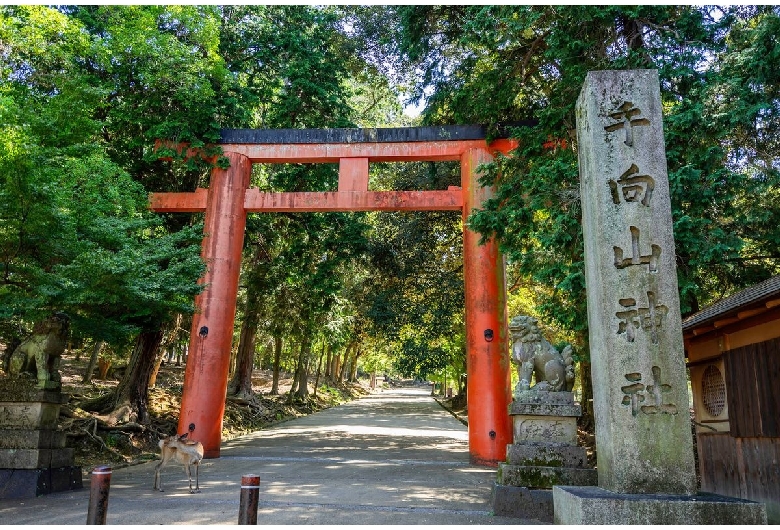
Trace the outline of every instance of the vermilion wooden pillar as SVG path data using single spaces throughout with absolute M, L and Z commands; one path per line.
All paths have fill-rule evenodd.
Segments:
M 466 150 L 461 158 L 461 171 L 463 194 L 463 214 L 464 224 L 463 245 L 467 366 L 467 391 L 469 407 L 469 447 L 472 464 L 496 466 L 498 462 L 505 460 L 507 445 L 512 443 L 512 427 L 508 409 L 511 402 L 511 386 L 506 313 L 506 295 L 503 260 L 499 252 L 497 243 L 493 239 L 479 246 L 480 235 L 466 228 L 466 221 L 473 208 L 479 208 L 493 193 L 493 189 L 479 186 L 477 171 L 479 164 L 492 161 L 492 154 L 485 148 Z
M 219 458 L 223 419 L 239 277 L 246 220 L 244 205 L 252 164 L 246 156 L 234 153 L 225 153 L 231 164 L 227 170 L 216 168 L 212 170 L 206 210 L 202 256 L 208 268 L 201 282 L 207 286 L 195 301 L 197 310 L 193 317 L 189 352 L 186 366 L 178 433 L 188 432 L 190 424 L 195 424 L 195 430 L 191 437 L 203 443 L 205 458 Z

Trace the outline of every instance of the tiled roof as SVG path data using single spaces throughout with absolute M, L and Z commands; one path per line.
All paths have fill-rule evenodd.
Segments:
M 764 300 L 776 298 L 780 295 L 780 274 L 746 289 L 724 299 L 685 319 L 682 323 L 682 327 L 683 331 L 688 331 L 700 325 L 724 316 L 728 313 L 742 309 L 751 304 L 755 304 Z

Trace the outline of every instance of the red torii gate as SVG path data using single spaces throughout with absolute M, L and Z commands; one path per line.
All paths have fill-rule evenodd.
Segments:
M 206 212 L 202 256 L 208 268 L 201 282 L 207 286 L 195 301 L 198 310 L 193 318 L 178 430 L 185 433 L 193 422 L 208 459 L 219 457 L 237 294 L 247 212 L 283 212 L 461 210 L 464 219 L 494 193 L 492 189 L 478 185 L 477 165 L 491 161 L 495 152 L 509 153 L 518 143 L 503 138 L 487 144 L 484 129 L 475 125 L 384 129 L 264 130 L 222 130 L 221 148 L 231 165 L 226 169 L 212 168 L 209 188 L 189 193 L 151 193 L 150 209 L 160 212 Z M 512 443 L 512 424 L 507 410 L 511 400 L 510 365 L 508 351 L 504 265 L 495 240 L 479 246 L 479 235 L 467 229 L 464 222 L 463 244 L 467 362 L 467 391 L 469 398 L 469 449 L 472 463 L 492 466 L 505 459 L 507 444 Z M 368 191 L 369 162 L 460 161 L 462 186 L 436 191 Z M 339 163 L 338 192 L 269 193 L 249 188 L 252 163 Z

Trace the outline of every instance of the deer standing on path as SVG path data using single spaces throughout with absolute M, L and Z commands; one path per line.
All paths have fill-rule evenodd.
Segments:
M 183 464 L 189 481 L 189 489 L 190 493 L 199 493 L 200 491 L 198 482 L 199 466 L 204 454 L 204 448 L 200 442 L 187 439 L 189 433 L 185 433 L 181 435 L 173 435 L 160 440 L 158 445 L 161 449 L 161 461 L 156 465 L 155 470 L 154 489 L 164 492 L 160 474 L 160 469 L 173 459 Z M 191 465 L 195 465 L 196 485 L 195 490 L 192 489 Z M 190 432 L 194 429 L 191 425 Z

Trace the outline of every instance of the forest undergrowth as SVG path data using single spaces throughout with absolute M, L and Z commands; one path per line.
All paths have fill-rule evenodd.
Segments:
M 60 409 L 59 428 L 67 434 L 67 446 L 75 449 L 75 464 L 87 471 L 98 465 L 110 465 L 115 468 L 142 463 L 159 458 L 158 440 L 176 432 L 184 377 L 184 367 L 169 363 L 161 365 L 154 387 L 149 390 L 150 425 L 142 425 L 126 418 L 111 417 L 82 410 L 78 404 L 110 391 L 117 386 L 122 367 L 110 371 L 105 379 L 93 378 L 89 384 L 81 382 L 89 359 L 66 353 L 62 358 L 60 369 L 64 393 L 69 395 L 69 402 Z M 228 398 L 225 409 L 222 438 L 226 440 L 340 404 L 371 392 L 367 386 L 360 383 L 319 383 L 316 396 L 310 395 L 308 399 L 290 401 L 288 394 L 292 381 L 291 374 L 281 373 L 277 395 L 271 395 L 272 375 L 271 370 L 255 370 L 252 377 L 255 395 L 252 400 L 233 401 Z

